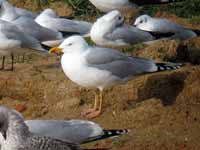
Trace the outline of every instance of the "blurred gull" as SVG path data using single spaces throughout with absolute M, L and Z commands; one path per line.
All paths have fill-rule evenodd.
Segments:
M 0 17 L 1 19 L 12 23 L 18 26 L 18 28 L 19 28 L 26 33 L 34 37 L 40 41 L 42 42 L 53 41 L 58 41 L 58 45 L 61 41 L 62 42 L 63 37 L 61 33 L 57 31 L 53 30 L 43 27 L 37 23 L 32 18 L 24 16 L 21 16 L 17 14 L 15 9 L 14 8 L 14 7 L 7 6 L 0 8 L 1 10 L 1 14 L 0 12 L 1 17 Z M 50 44 L 49 46 L 51 46 Z
M 25 9 L 20 8 L 12 6 L 8 1 L 4 0 L 0 0 L 0 6 L 3 11 L 9 11 L 10 8 L 11 10 L 11 8 L 15 10 L 17 14 L 17 15 L 22 16 L 30 17 L 31 18 L 35 18 L 37 15 L 32 12 Z
M 90 34 L 91 38 L 97 45 L 106 46 L 121 46 L 125 45 L 134 44 L 141 42 L 151 41 L 155 39 L 150 33 L 143 31 L 132 26 L 125 25 L 124 23 L 124 19 L 120 12 L 116 10 L 114 10 L 105 15 L 97 20 L 92 27 Z
M 180 67 L 180 64 L 155 63 L 154 61 L 147 59 L 140 58 L 134 57 L 130 57 L 116 50 L 112 49 L 97 47 L 90 47 L 86 42 L 81 36 L 73 36 L 64 40 L 64 42 L 58 47 L 53 48 L 49 51 L 52 52 L 57 53 L 61 52 L 65 54 L 62 55 L 61 62 L 62 68 L 66 76 L 74 82 L 84 87 L 91 88 L 97 88 L 100 92 L 99 96 L 95 93 L 95 103 L 94 108 L 87 111 L 82 114 L 89 118 L 93 118 L 101 114 L 102 109 L 103 93 L 104 89 L 119 83 L 124 83 L 135 76 L 144 74 L 149 73 L 176 69 Z
M 14 110 L 10 109 L 6 107 L 0 106 L 0 131 L 3 136 L 4 139 L 1 144 L 1 150 L 79 150 L 81 149 L 79 145 L 75 143 L 68 141 L 64 141 L 59 139 L 55 139 L 47 136 L 41 136 L 35 135 L 31 133 L 30 132 L 27 125 L 25 123 L 23 117 L 19 113 Z
M 129 131 L 125 129 L 123 130 L 117 130 L 119 129 L 113 130 L 108 130 L 102 129 L 99 125 L 95 123 L 90 121 L 78 120 L 71 120 L 67 121 L 61 120 L 29 120 L 25 122 L 29 128 L 30 132 L 40 136 L 46 136 L 58 139 L 64 140 L 68 140 L 72 142 L 79 143 L 86 143 L 98 140 L 105 139 L 110 137 L 119 136 L 127 133 Z
M 38 40 L 31 36 L 27 34 L 22 31 L 15 25 L 11 23 L 6 21 L 0 20 L 0 55 L 4 56 L 3 57 L 2 62 L 2 68 L 0 69 L 4 69 L 5 57 L 5 56 L 10 55 L 12 56 L 12 71 L 13 69 L 13 54 L 16 53 L 22 53 L 26 52 L 31 49 L 34 50 L 42 52 L 47 52 L 47 48 L 49 47 L 45 46 L 38 41 Z M 27 49 L 28 48 L 30 49 Z
M 118 10 L 122 12 L 126 12 L 136 8 L 139 6 L 153 4 L 163 4 L 176 2 L 183 1 L 185 0 L 89 0 L 95 7 L 104 12 L 108 12 L 112 10 Z
M 200 35 L 200 31 L 196 30 L 190 29 L 181 25 L 175 23 L 169 20 L 161 18 L 153 18 L 147 15 L 143 15 L 136 18 L 134 25 L 136 27 L 141 30 L 150 32 L 157 36 L 165 34 L 170 34 L 172 35 L 168 38 L 171 39 L 179 39 L 183 40 L 195 37 L 199 35 Z
M 65 32 L 65 36 L 68 35 L 77 34 L 84 35 L 89 34 L 92 25 L 93 24 L 88 22 L 82 21 L 78 21 L 72 20 L 61 18 L 60 19 L 52 9 L 45 9 L 40 15 L 39 14 L 35 20 L 35 21 L 42 26 L 53 30 L 61 32 Z

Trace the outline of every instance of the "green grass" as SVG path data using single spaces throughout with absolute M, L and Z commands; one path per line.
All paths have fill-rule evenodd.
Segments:
M 188 18 L 192 18 L 192 21 L 200 23 L 199 18 L 196 18 L 196 16 L 200 16 L 200 0 L 185 0 L 184 2 L 174 3 L 175 4 L 161 5 L 151 5 L 143 7 L 141 14 L 143 14 L 145 13 L 153 16 L 155 14 L 159 11 L 162 12 L 166 12 L 170 13 L 175 14 L 178 16 Z M 63 1 L 64 2 L 71 6 L 75 11 L 75 15 L 78 16 L 91 14 L 98 15 L 99 13 L 99 11 L 88 1 L 90 0 L 33 0 L 33 2 L 40 6 L 48 5 L 49 4 L 53 2 Z
M 172 4 L 166 5 L 159 6 L 161 5 L 154 6 L 156 5 L 152 6 L 154 5 L 147 6 L 142 9 L 141 13 L 145 13 L 153 16 L 154 15 L 159 11 L 162 12 L 166 12 L 170 13 L 175 14 L 178 16 L 186 18 L 190 18 L 194 16 L 200 16 L 200 0 L 186 0 L 183 2 L 176 3 Z

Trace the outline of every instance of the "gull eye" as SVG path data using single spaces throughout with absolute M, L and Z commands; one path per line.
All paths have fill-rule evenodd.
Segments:
M 120 16 L 119 15 L 118 20 L 121 20 L 123 18 Z
M 0 129 L 3 128 L 3 124 L 1 122 L 0 125 Z
M 68 46 L 72 46 L 72 43 L 69 43 Z

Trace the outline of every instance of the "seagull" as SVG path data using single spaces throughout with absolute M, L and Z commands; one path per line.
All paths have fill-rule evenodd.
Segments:
M 47 53 L 49 49 L 49 47 L 44 45 L 38 41 L 38 40 L 31 36 L 27 34 L 22 31 L 15 25 L 11 23 L 0 19 L 0 55 L 3 56 L 2 63 L 2 68 L 0 69 L 4 70 L 5 58 L 6 55 L 11 55 L 12 59 L 12 66 L 11 70 L 13 70 L 14 53 L 22 53 L 27 51 L 33 50 L 44 53 Z M 28 47 L 29 49 L 27 49 Z
M 17 14 L 17 15 L 22 16 L 29 17 L 34 19 L 34 18 L 38 15 L 34 13 L 25 9 L 20 8 L 12 6 L 8 1 L 4 0 L 0 0 L 0 7 L 4 9 L 4 11 L 5 11 L 11 8 L 15 10 Z
M 89 0 L 93 5 L 101 11 L 104 12 L 108 12 L 114 10 L 119 10 L 121 12 L 126 12 L 131 10 L 132 9 L 138 8 L 138 7 L 143 5 L 160 4 L 164 4 L 183 1 L 185 0 Z
M 87 44 L 83 37 L 79 36 L 71 36 L 63 41 L 63 42 L 59 47 L 55 47 L 50 49 L 50 53 L 60 53 L 60 52 L 64 53 L 61 58 L 61 65 L 64 72 L 66 76 L 74 82 L 81 86 L 88 88 L 98 89 L 100 92 L 95 94 L 95 103 L 93 108 L 82 113 L 88 118 L 92 118 L 96 117 L 100 115 L 102 111 L 103 91 L 105 89 L 120 83 L 125 83 L 129 80 L 136 76 L 144 74 L 162 71 L 167 70 L 172 70 L 180 68 L 181 64 L 161 63 L 156 63 L 153 61 L 148 59 L 133 57 L 128 56 L 114 49 L 99 47 L 92 47 Z
M 0 133 L 1 133 L 3 137 L 3 141 L 1 141 L 1 150 L 81 150 L 80 145 L 69 141 L 64 141 L 59 139 L 55 139 L 47 136 L 40 136 L 32 134 L 29 130 L 27 125 L 25 124 L 24 119 L 20 113 L 16 111 L 3 106 L 0 106 Z
M 32 18 L 24 16 L 21 16 L 16 13 L 16 11 L 12 5 L 5 5 L 4 3 L 6 2 L 6 4 L 8 3 L 5 1 L 2 5 L 1 9 L 0 7 L 1 12 L 0 15 L 0 19 L 10 22 L 18 26 L 18 28 L 19 28 L 26 33 L 34 37 L 40 41 L 40 42 L 55 41 L 62 41 L 63 37 L 61 33 L 57 31 L 56 31 L 43 27 L 37 23 Z M 51 46 L 50 44 L 49 46 Z
M 122 46 L 126 45 L 135 44 L 141 42 L 151 41 L 155 39 L 150 33 L 146 32 L 132 26 L 126 25 L 124 23 L 124 18 L 121 13 L 117 10 L 115 10 L 108 13 L 100 18 L 93 24 L 90 34 L 92 41 L 94 41 L 97 45 L 104 46 Z
M 49 9 L 45 9 L 42 13 L 40 13 L 35 20 L 36 22 L 42 26 L 50 29 L 53 30 L 61 32 L 68 36 L 75 34 L 81 35 L 85 35 L 89 34 L 90 30 L 93 24 L 85 21 L 79 21 L 67 19 L 61 18 L 58 16 L 57 15 L 53 10 L 48 8 Z
M 176 39 L 185 40 L 191 38 L 193 38 L 199 35 L 200 35 L 200 30 L 196 30 L 190 29 L 181 25 L 175 23 L 167 19 L 161 18 L 154 18 L 148 15 L 142 15 L 135 19 L 134 26 L 141 30 L 146 31 L 153 34 L 158 37 L 158 36 L 166 34 L 167 34 L 171 35 L 167 38 L 170 39 Z
M 36 135 L 42 136 L 46 136 L 62 140 L 68 140 L 72 142 L 82 144 L 95 141 L 104 139 L 112 137 L 116 137 L 122 135 L 127 134 L 129 130 L 125 129 L 113 129 L 107 130 L 102 128 L 97 124 L 93 122 L 89 121 L 79 120 L 67 120 L 69 121 L 63 120 L 29 120 L 25 121 L 26 124 L 29 128 L 30 132 Z

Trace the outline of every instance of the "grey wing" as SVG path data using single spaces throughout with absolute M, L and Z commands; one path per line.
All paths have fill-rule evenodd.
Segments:
M 23 16 L 34 18 L 38 15 L 34 13 L 25 9 L 15 7 L 15 9 L 18 15 Z
M 20 47 L 26 48 L 30 48 L 36 50 L 44 51 L 44 50 L 41 46 L 38 40 L 33 37 L 30 36 L 26 34 L 22 31 L 15 25 L 11 23 L 4 21 L 1 20 L 0 23 L 0 27 L 1 37 L 2 41 L 4 39 L 8 41 L 9 40 L 19 41 L 17 42 L 20 43 Z M 2 44 L 3 46 L 3 43 Z
M 18 149 L 21 150 L 80 150 L 80 146 L 77 144 L 70 142 L 60 140 L 56 139 L 53 139 L 49 137 L 31 136 L 33 137 L 29 137 L 25 143 L 25 145 L 20 145 L 22 146 Z
M 125 42 L 128 43 L 133 44 L 141 42 L 150 41 L 154 40 L 154 37 L 150 34 L 147 32 L 143 31 L 131 26 L 125 26 L 117 28 L 113 31 L 113 32 L 107 35 L 106 34 L 106 38 L 113 40 L 120 40 L 120 39 Z
M 33 37 L 30 37 L 32 36 L 26 34 L 23 32 L 16 26 L 10 23 L 6 23 L 8 24 L 5 24 L 1 26 L 1 30 L 2 34 L 3 34 L 9 39 L 17 40 L 20 41 L 21 45 L 21 47 L 26 48 L 30 48 L 35 50 L 44 51 L 44 50 L 41 46 L 38 40 Z
M 145 27 L 148 31 L 150 31 L 160 33 L 175 33 L 183 29 L 184 27 L 175 23 L 176 22 L 173 22 L 167 19 L 152 18 L 147 24 Z
M 41 136 L 47 136 L 63 140 L 68 140 L 73 142 L 80 143 L 84 142 L 91 138 L 99 136 L 103 134 L 103 131 L 101 127 L 97 124 L 93 122 L 80 120 L 71 120 L 67 121 L 57 120 L 29 120 L 25 122 L 28 126 L 31 133 Z
M 117 51 L 112 50 L 112 49 L 97 48 L 90 51 L 92 52 L 88 54 L 87 58 L 88 64 L 90 67 L 94 67 L 99 69 L 101 70 L 105 70 L 118 77 L 121 78 L 125 79 L 131 77 L 135 75 L 142 74 L 150 72 L 154 72 L 158 70 L 157 69 L 156 65 L 153 61 L 146 59 L 134 57 L 129 57 Z
M 80 22 L 66 19 L 58 18 L 53 18 L 51 21 L 50 19 L 48 23 L 49 25 L 50 26 L 57 29 L 59 31 L 72 32 L 76 33 L 85 34 L 89 32 L 92 25 L 89 23 Z
M 30 19 L 26 17 L 21 17 L 16 20 L 12 22 L 16 25 L 22 30 L 26 33 L 34 37 L 40 41 L 46 41 L 62 39 L 62 37 L 61 33 L 57 32 L 41 26 L 38 24 L 32 19 Z

